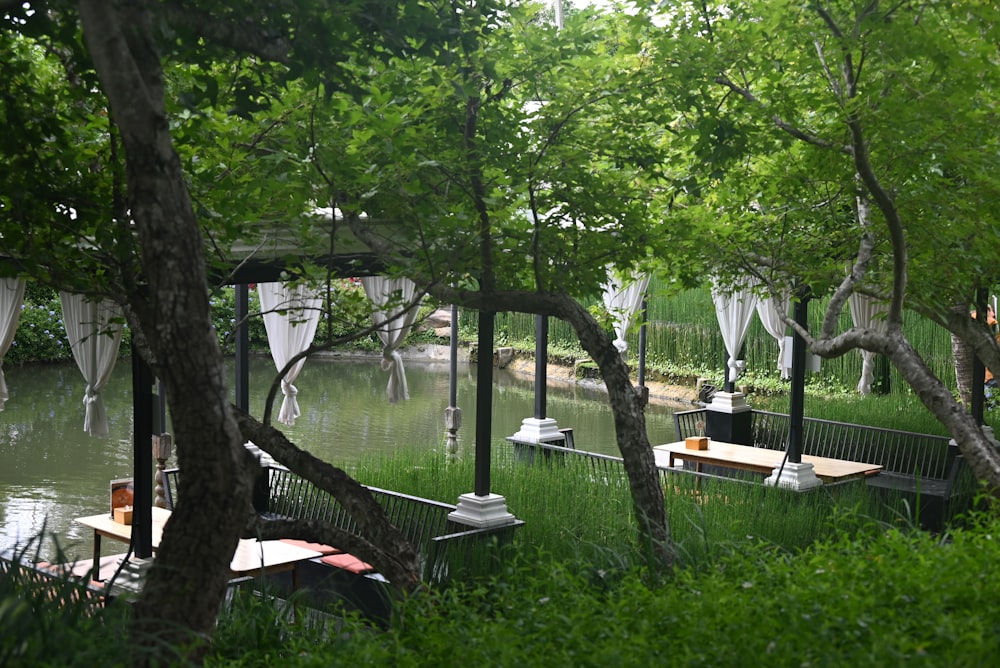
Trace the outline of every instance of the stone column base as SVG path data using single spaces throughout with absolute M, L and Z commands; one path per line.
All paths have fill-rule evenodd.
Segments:
M 523 419 L 520 430 L 513 435 L 509 437 L 509 440 L 517 442 L 535 444 L 533 443 L 559 441 L 564 439 L 563 435 L 560 431 L 556 420 L 551 418 L 537 418 L 532 417 Z
M 133 556 L 123 564 L 120 573 L 110 586 L 110 593 L 124 600 L 135 600 L 141 592 L 146 573 L 152 565 L 152 558 L 144 559 Z
M 795 491 L 804 491 L 822 486 L 823 483 L 815 474 L 813 465 L 808 463 L 796 463 L 786 462 L 783 467 L 776 467 L 772 475 L 765 480 L 766 485 L 791 489 Z
M 449 520 L 478 528 L 497 526 L 511 523 L 516 520 L 515 516 L 508 511 L 504 496 L 495 494 L 489 494 L 485 496 L 479 496 L 472 493 L 460 495 L 456 510 L 449 514 Z

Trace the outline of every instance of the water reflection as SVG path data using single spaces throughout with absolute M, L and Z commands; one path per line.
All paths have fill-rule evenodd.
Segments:
M 72 523 L 74 517 L 100 512 L 108 506 L 108 480 L 132 475 L 132 429 L 131 376 L 128 360 L 120 360 L 103 395 L 109 416 L 109 439 L 94 439 L 83 433 L 83 379 L 74 365 L 44 366 L 6 369 L 11 398 L 0 416 L 0 550 L 38 534 L 44 526 L 57 535 L 69 554 L 86 557 L 90 554 L 92 535 Z M 445 451 L 444 410 L 448 403 L 448 364 L 443 362 L 406 363 L 411 400 L 389 405 L 385 393 L 387 378 L 376 360 L 309 360 L 296 383 L 302 414 L 294 426 L 283 428 L 291 440 L 322 458 L 348 470 L 367 452 L 390 453 L 415 446 Z M 556 419 L 561 427 L 573 427 L 578 448 L 617 455 L 611 414 L 604 393 L 573 385 L 548 389 L 548 416 Z M 533 383 L 497 370 L 493 406 L 493 441 L 499 446 L 533 411 Z M 475 366 L 459 365 L 458 401 L 463 413 L 463 426 L 459 433 L 459 455 L 473 457 L 475 424 Z M 260 416 L 274 369 L 268 357 L 251 360 L 251 412 Z M 649 406 L 648 430 L 653 443 L 672 440 L 671 410 L 665 407 Z M 106 540 L 105 554 L 124 547 Z M 47 544 L 42 556 L 53 558 L 55 550 Z

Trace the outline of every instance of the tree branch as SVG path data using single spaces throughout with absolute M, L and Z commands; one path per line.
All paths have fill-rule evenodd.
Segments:
M 772 114 L 771 119 L 775 126 L 793 137 L 810 144 L 823 148 L 830 149 L 846 154 L 850 154 L 850 147 L 837 145 L 827 141 L 815 135 L 806 132 L 792 125 L 776 114 Z M 722 85 L 746 100 L 766 110 L 766 105 L 747 88 L 738 85 L 726 76 L 720 75 L 715 78 L 714 82 Z
M 324 542 L 356 553 L 358 557 L 369 561 L 396 586 L 405 589 L 412 589 L 419 584 L 419 563 L 416 550 L 396 527 L 390 523 L 383 509 L 368 490 L 342 470 L 298 448 L 278 430 L 261 423 L 248 414 L 233 408 L 241 432 L 245 438 L 286 466 L 292 472 L 334 497 L 357 523 L 366 538 L 362 539 L 359 535 L 340 531 L 328 523 L 316 520 L 254 521 L 252 517 L 246 531 L 255 532 L 264 538 L 294 537 L 306 540 Z M 376 545 L 389 545 L 392 551 L 379 549 Z
M 285 37 L 263 27 L 259 17 L 249 17 L 237 20 L 221 18 L 184 2 L 165 2 L 158 5 L 158 10 L 171 25 L 182 28 L 215 45 L 255 55 L 265 60 L 283 63 L 287 62 L 291 46 Z

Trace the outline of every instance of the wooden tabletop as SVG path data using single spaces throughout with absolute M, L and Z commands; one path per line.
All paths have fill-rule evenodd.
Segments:
M 656 446 L 653 448 L 657 466 L 664 468 L 673 468 L 677 459 L 699 463 L 705 463 L 769 474 L 783 462 L 786 453 L 781 451 L 729 443 L 710 439 L 707 450 L 688 449 L 684 441 L 680 441 Z M 801 462 L 813 464 L 816 476 L 825 481 L 830 482 L 876 474 L 882 469 L 881 465 L 807 455 L 802 455 Z
M 321 556 L 321 552 L 276 540 L 258 541 L 254 539 L 240 539 L 230 565 L 230 570 L 237 575 L 246 575 L 261 571 L 273 572 L 290 569 L 298 562 Z M 132 526 L 115 522 L 107 512 L 101 514 L 78 518 L 73 521 L 95 530 L 95 536 L 103 536 L 126 543 L 130 542 Z M 152 544 L 154 552 L 161 542 L 163 528 L 171 514 L 169 510 L 152 507 Z
M 108 512 L 101 514 L 78 518 L 73 521 L 77 523 L 91 528 L 100 535 L 125 543 L 129 543 L 131 539 L 132 527 L 115 521 Z M 162 508 L 152 507 L 152 543 L 154 548 L 159 545 L 161 539 L 163 527 L 170 516 L 170 511 Z

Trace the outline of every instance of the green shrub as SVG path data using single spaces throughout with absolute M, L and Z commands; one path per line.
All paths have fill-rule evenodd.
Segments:
M 279 657 L 285 666 L 557 666 L 561 667 L 650 666 L 866 666 L 993 666 L 1000 646 L 1000 606 L 994 605 L 1000 589 L 995 565 L 1000 557 L 999 522 L 994 518 L 942 541 L 925 534 L 891 530 L 858 536 L 847 530 L 794 555 L 765 542 L 748 540 L 706 569 L 680 568 L 664 582 L 650 582 L 639 569 L 613 571 L 589 569 L 570 559 L 526 551 L 505 575 L 489 582 L 415 594 L 399 606 L 391 629 L 377 632 L 355 621 L 346 624 L 323 644 L 309 645 L 292 637 L 265 653 L 246 654 L 208 665 L 263 666 Z
M 28 283 L 16 334 L 10 348 L 3 359 L 5 365 L 16 365 L 39 362 L 46 363 L 73 361 L 72 352 L 67 336 L 62 316 L 62 308 L 59 295 L 53 290 Z M 123 334 L 119 350 L 119 357 L 127 357 L 131 351 L 131 341 L 130 330 L 126 327 Z
M 46 298 L 39 301 L 27 300 L 23 303 L 17 333 L 4 359 L 5 364 L 22 364 L 28 362 L 59 362 L 72 360 L 72 354 L 63 323 L 61 306 L 58 296 L 50 291 Z
M 323 629 L 259 596 L 238 596 L 221 618 L 205 665 L 212 666 L 512 666 L 740 666 L 759 663 L 775 666 L 992 666 L 1000 646 L 1000 606 L 994 605 L 1000 593 L 1000 515 L 981 512 L 944 537 L 890 527 L 873 519 L 863 497 L 841 489 L 837 495 L 784 493 L 732 483 L 733 487 L 695 490 L 681 484 L 668 490 L 668 514 L 682 557 L 668 578 L 652 578 L 636 553 L 627 490 L 561 465 L 528 466 L 497 458 L 493 483 L 516 515 L 528 522 L 515 536 L 516 553 L 501 574 L 418 592 L 400 602 L 388 629 L 374 628 L 357 617 L 342 615 Z M 41 601 L 29 606 L 8 580 L 0 579 L 0 648 L 7 665 L 124 665 L 125 617 L 105 616 L 97 628 Z M 415 451 L 391 458 L 372 458 L 359 465 L 357 475 L 363 482 L 448 501 L 470 490 L 473 462 Z
M 0 575 L 0 665 L 7 667 L 125 665 L 126 659 L 121 643 L 109 643 L 110 638 L 121 637 L 127 615 L 126 606 L 113 604 L 105 608 L 96 608 L 78 595 L 78 588 L 84 586 L 83 581 L 54 578 L 49 582 L 38 581 L 18 564 L 33 561 L 32 548 L 37 545 L 37 541 L 6 555 L 12 559 L 10 570 Z M 59 563 L 66 563 L 60 554 Z

